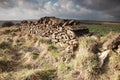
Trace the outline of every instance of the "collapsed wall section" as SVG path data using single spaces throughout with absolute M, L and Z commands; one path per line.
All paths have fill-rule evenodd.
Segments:
M 38 36 L 45 37 L 46 37 L 50 38 L 53 43 L 65 43 L 71 45 L 77 44 L 77 37 L 79 37 L 85 34 L 88 34 L 89 32 L 88 28 L 84 25 L 81 25 L 78 21 L 72 20 L 68 20 L 52 17 L 44 17 L 39 20 L 32 22 L 34 21 L 30 22 L 24 21 L 20 24 L 22 25 L 20 26 L 22 31 L 24 32 L 24 31 L 30 34 L 34 34 Z

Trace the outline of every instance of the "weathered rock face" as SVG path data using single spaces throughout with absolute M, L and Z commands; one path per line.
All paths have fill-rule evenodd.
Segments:
M 113 35 L 113 37 L 112 37 L 106 41 L 103 45 L 103 49 L 117 49 L 120 44 L 120 34 L 115 34 L 117 35 Z
M 61 19 L 53 17 L 44 17 L 39 20 L 34 22 L 29 22 L 23 21 L 21 24 L 21 30 L 24 32 L 31 33 L 29 34 L 34 34 L 38 36 L 46 37 L 50 38 L 53 43 L 59 43 L 57 42 L 64 43 L 71 45 L 76 45 L 77 43 L 77 37 L 78 37 L 85 34 L 89 33 L 89 32 L 88 28 L 84 25 L 82 25 L 78 22 L 74 20 L 69 20 Z
M 120 46 L 119 44 L 117 51 L 120 55 Z

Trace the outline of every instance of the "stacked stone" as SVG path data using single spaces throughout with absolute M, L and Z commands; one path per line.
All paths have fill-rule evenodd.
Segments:
M 105 50 L 111 49 L 115 50 L 113 49 L 118 49 L 120 46 L 120 34 L 114 34 L 114 36 L 113 36 L 109 39 L 103 44 L 103 49 Z
M 81 31 L 86 32 L 82 34 L 84 34 L 89 32 L 87 28 L 82 25 L 84 27 L 81 27 L 80 23 L 76 22 L 78 21 L 73 20 L 69 20 L 61 19 L 53 17 L 44 17 L 40 19 L 40 20 L 32 22 L 23 21 L 21 24 L 22 31 L 25 31 L 29 33 L 30 34 L 34 34 L 38 36 L 45 37 L 46 37 L 50 38 L 53 43 L 62 43 L 70 45 L 76 45 L 77 43 L 77 38 L 75 38 L 79 35 L 78 34 L 80 34 L 83 32 Z M 76 30 L 77 32 L 77 33 L 76 35 Z

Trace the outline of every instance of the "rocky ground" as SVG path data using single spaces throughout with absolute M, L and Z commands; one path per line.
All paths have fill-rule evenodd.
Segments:
M 74 33 L 75 28 L 74 30 L 69 29 L 63 30 L 64 28 L 59 27 L 62 31 L 57 34 L 54 39 L 52 38 L 51 38 L 56 31 L 51 33 L 53 35 L 48 37 L 40 35 L 44 33 L 38 34 L 30 33 L 28 32 L 32 29 L 25 28 L 20 28 L 23 27 L 27 27 L 24 25 L 32 25 L 30 24 L 23 23 L 24 26 L 17 27 L 19 26 L 5 27 L 7 28 L 0 28 L 0 80 L 120 80 L 120 33 L 115 33 L 111 32 L 107 35 L 103 36 L 95 35 L 89 35 L 89 33 L 88 33 L 84 35 L 77 35 L 81 29 L 76 29 L 79 31 L 75 32 Z M 69 37 L 69 40 L 65 40 L 66 38 L 55 38 L 63 34 L 64 36 L 67 32 L 67 31 L 68 30 L 72 33 L 67 34 L 67 37 Z M 70 38 L 70 34 L 74 34 L 75 38 Z M 56 43 L 52 40 L 59 39 Z M 64 43 L 64 40 L 69 41 L 68 43 Z M 76 40 L 71 43 L 69 43 L 71 40 Z M 78 23 L 75 24 L 70 24 L 76 26 L 76 24 L 78 25 Z M 74 42 L 77 46 L 73 45 L 73 44 Z M 51 34 L 48 31 L 49 35 Z M 35 25 L 39 23 L 39 22 L 35 24 Z M 66 23 L 67 25 L 68 27 L 68 23 Z M 38 29 L 42 29 L 40 28 L 38 27 Z M 59 28 L 55 28 L 55 30 L 57 29 Z M 46 32 L 47 28 L 44 32 Z M 33 30 L 31 31 L 35 31 L 37 30 Z M 87 29 L 86 27 L 85 30 Z

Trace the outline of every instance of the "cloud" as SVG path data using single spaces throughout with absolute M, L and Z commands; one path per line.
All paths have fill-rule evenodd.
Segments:
M 110 10 L 115 8 L 119 6 L 120 6 L 120 0 L 74 0 L 75 3 L 85 7 L 88 8 L 98 10 Z
M 54 16 L 62 18 L 71 18 L 85 20 L 119 20 L 120 16 L 120 14 L 117 12 L 120 12 L 119 0 L 114 1 L 112 0 L 103 0 L 105 1 L 99 0 L 54 0 L 56 1 L 48 0 L 0 0 L 0 19 L 4 20 L 8 20 L 12 19 L 16 20 L 27 19 L 39 19 L 40 17 L 47 16 Z
M 15 6 L 15 4 L 13 0 L 0 0 L 0 8 L 6 8 L 4 9 L 8 8 L 11 8 Z
M 94 12 L 97 11 L 102 11 L 100 12 L 105 13 L 111 16 L 112 17 L 117 18 L 115 19 L 120 19 L 120 13 L 119 15 L 120 11 L 120 0 L 74 0 L 73 2 L 81 6 L 91 10 L 94 10 Z

